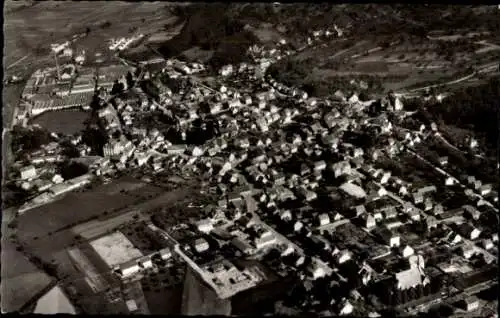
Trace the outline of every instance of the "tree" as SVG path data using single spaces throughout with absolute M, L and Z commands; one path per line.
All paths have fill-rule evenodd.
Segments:
M 133 80 L 133 77 L 130 71 L 128 71 L 126 75 L 126 79 L 127 85 L 129 88 L 133 87 L 134 83 L 135 84 Z
M 362 91 L 359 95 L 359 97 L 358 95 L 359 100 L 364 101 L 368 101 L 369 99 L 369 97 L 366 92 Z
M 117 80 L 115 80 L 114 84 L 111 90 L 111 95 L 115 95 L 123 91 L 125 87 L 123 83 L 122 83 Z

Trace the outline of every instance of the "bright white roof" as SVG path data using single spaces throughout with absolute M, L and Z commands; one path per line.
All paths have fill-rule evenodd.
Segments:
M 366 196 L 366 192 L 360 187 L 352 183 L 346 182 L 340 186 L 340 189 L 352 196 L 359 198 L 363 198 Z
M 422 277 L 421 272 L 417 269 L 419 268 L 410 268 L 410 269 L 400 272 L 396 274 L 397 286 L 399 289 L 403 290 L 411 288 L 419 285 L 422 284 Z

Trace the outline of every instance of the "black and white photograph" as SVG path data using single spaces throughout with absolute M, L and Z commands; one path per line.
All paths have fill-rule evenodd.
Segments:
M 6 0 L 3 4 L 2 165 L 1 312 L 13 314 L 232 316 L 306 316 L 498 318 L 498 287 L 500 67 L 500 5 L 321 2 L 27 1 Z

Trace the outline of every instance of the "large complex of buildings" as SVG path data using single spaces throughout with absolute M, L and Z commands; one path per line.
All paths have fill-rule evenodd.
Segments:
M 138 168 L 153 174 L 161 170 L 201 176 L 220 200 L 210 203 L 210 217 L 176 229 L 157 220 L 144 226 L 161 248 L 144 253 L 119 232 L 92 241 L 91 245 L 115 276 L 126 281 L 143 279 L 163 266 L 187 264 L 189 288 L 184 291 L 183 312 L 190 314 L 228 314 L 232 308 L 225 300 L 267 284 L 274 274 L 277 281 L 289 279 L 293 283 L 275 298 L 277 312 L 317 311 L 338 315 L 380 316 L 380 312 L 392 308 L 402 311 L 427 310 L 435 301 L 462 300 L 469 304 L 470 295 L 493 284 L 498 253 L 493 247 L 498 240 L 489 221 L 496 218 L 498 193 L 471 176 L 454 176 L 446 170 L 451 164 L 442 158 L 435 164 L 419 154 L 418 145 L 436 139 L 438 132 L 423 125 L 415 129 L 405 127 L 406 112 L 402 100 L 393 97 L 381 100 L 361 101 L 355 93 L 346 98 L 341 91 L 325 99 L 311 97 L 302 90 L 287 86 L 263 75 L 270 64 L 293 52 L 279 46 L 271 51 L 252 47 L 254 62 L 224 67 L 217 78 L 204 81 L 203 68 L 176 60 L 166 61 L 158 72 L 151 71 L 145 85 L 131 89 L 119 96 L 103 96 L 95 113 L 107 142 L 102 149 L 103 159 L 95 160 L 88 175 L 47 188 L 46 193 L 57 195 L 88 181 L 93 174 L 112 176 L 116 172 Z M 27 85 L 24 97 L 35 105 L 41 90 L 52 83 L 45 72 L 37 72 Z M 97 85 L 108 89 L 128 72 L 125 67 L 110 67 L 96 72 Z M 427 176 L 414 178 L 389 167 L 418 161 Z M 78 76 L 66 98 L 91 92 L 90 75 L 79 81 Z M 157 116 L 178 134 L 177 140 L 168 139 L 168 131 L 144 123 L 147 116 Z M 22 180 L 35 180 L 38 169 L 30 166 L 21 170 Z M 51 98 L 46 106 L 35 106 L 31 109 L 53 109 L 56 102 Z M 476 312 L 478 299 L 474 305 L 467 305 L 466 310 Z M 74 144 L 79 147 L 84 143 L 75 137 Z

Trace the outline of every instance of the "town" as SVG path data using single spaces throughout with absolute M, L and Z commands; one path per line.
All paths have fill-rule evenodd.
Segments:
M 6 182 L 30 194 L 15 209 L 14 221 L 19 233 L 26 221 L 35 216 L 44 224 L 29 225 L 38 232 L 18 234 L 19 251 L 36 254 L 42 265 L 53 257 L 37 250 L 63 250 L 66 256 L 53 275 L 59 281 L 30 309 L 41 314 L 56 296 L 65 313 L 109 313 L 223 315 L 254 313 L 344 315 L 383 317 L 390 313 L 413 315 L 439 310 L 458 317 L 497 317 L 498 225 L 498 185 L 480 175 L 463 174 L 449 151 L 450 144 L 436 122 L 426 122 L 406 108 L 411 97 L 397 91 L 368 101 L 355 93 L 338 90 L 327 99 L 309 95 L 304 90 L 278 82 L 266 72 L 273 63 L 296 53 L 282 38 L 272 49 L 254 45 L 246 52 L 253 62 L 225 65 L 215 73 L 203 63 L 186 62 L 180 58 L 156 58 L 138 63 L 119 57 L 122 63 L 95 67 L 86 66 L 86 52 L 73 52 L 70 42 L 51 46 L 55 67 L 36 70 L 27 81 L 13 119 L 12 129 L 35 134 L 42 127 L 32 124 L 33 117 L 72 110 L 90 113 L 85 130 L 68 136 L 52 132 L 40 149 L 23 152 L 11 166 Z M 151 195 L 133 201 L 123 198 L 125 206 L 88 219 L 80 215 L 70 222 L 44 219 L 40 211 L 63 208 L 68 216 L 67 198 L 114 187 L 116 180 L 130 185 L 116 196 L 135 193 L 134 187 L 151 188 Z M 183 205 L 169 208 L 163 203 L 168 192 L 163 183 L 179 188 L 195 182 L 197 194 Z M 312 46 L 323 37 L 341 38 L 344 32 L 336 25 L 329 29 L 311 31 L 306 44 Z M 109 54 L 117 54 L 144 34 L 110 41 Z M 472 135 L 459 150 L 478 157 L 483 155 Z M 81 168 L 71 175 L 61 170 L 61 163 L 69 161 Z M 430 156 L 426 149 L 431 144 L 439 156 Z M 162 285 L 168 292 L 155 301 Z M 198 211 L 183 218 L 184 208 Z M 167 313 L 163 301 L 176 308 Z M 439 102 L 441 94 L 429 97 Z

